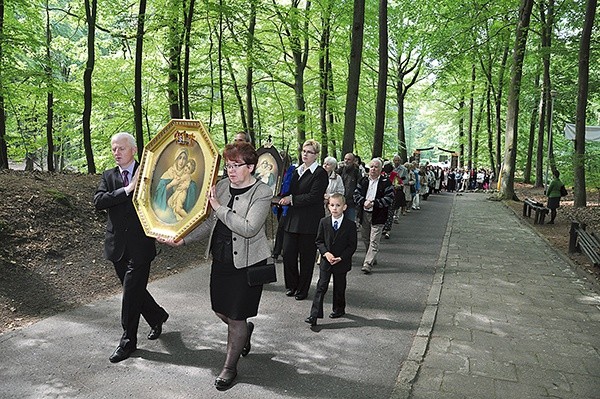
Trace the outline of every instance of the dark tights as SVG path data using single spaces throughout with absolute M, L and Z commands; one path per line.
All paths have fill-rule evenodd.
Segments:
M 224 323 L 228 325 L 227 354 L 224 366 L 219 376 L 220 378 L 229 379 L 234 377 L 237 373 L 237 365 L 238 361 L 247 339 L 248 329 L 246 320 L 233 320 L 222 314 L 216 313 L 216 314 Z
M 556 209 L 552 209 L 550 210 L 551 222 L 554 222 L 555 218 L 557 214 L 557 210 Z

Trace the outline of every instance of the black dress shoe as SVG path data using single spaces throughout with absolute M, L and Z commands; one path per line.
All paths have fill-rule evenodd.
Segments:
M 334 318 L 339 318 L 345 315 L 345 312 L 332 312 L 329 316 L 329 318 L 336 319 Z
M 305 322 L 309 324 L 310 324 L 311 327 L 313 327 L 317 325 L 317 318 L 312 316 L 309 316 L 309 317 L 305 319 Z
M 132 347 L 127 349 L 120 346 L 119 345 L 110 357 L 109 356 L 109 361 L 112 363 L 117 363 L 130 357 L 130 356 L 136 349 L 136 347 Z
M 224 391 L 229 389 L 232 385 L 237 375 L 237 370 L 234 375 L 230 378 L 227 378 L 217 377 L 214 384 L 216 389 L 220 391 Z
M 286 296 L 290 297 L 295 295 L 295 290 L 291 289 L 288 289 L 285 294 L 286 294 Z
M 245 345 L 242 350 L 241 355 L 245 357 L 246 356 L 250 353 L 251 347 L 251 336 L 254 329 L 254 325 L 252 322 L 248 322 L 247 325 L 248 331 L 247 340 Z
M 298 300 L 303 300 L 307 298 L 307 294 L 302 294 L 298 293 L 295 295 L 295 299 Z
M 162 326 L 167 320 L 170 314 L 166 313 L 165 314 L 161 322 L 157 323 L 150 331 L 147 337 L 150 340 L 155 340 L 159 338 L 162 332 Z

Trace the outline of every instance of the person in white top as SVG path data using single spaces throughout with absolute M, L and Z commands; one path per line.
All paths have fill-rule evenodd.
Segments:
M 323 163 L 323 167 L 328 175 L 329 181 L 328 186 L 325 192 L 324 197 L 324 204 L 325 208 L 326 216 L 330 214 L 327 204 L 329 199 L 332 194 L 337 193 L 344 194 L 345 190 L 343 181 L 340 175 L 336 173 L 337 165 L 337 160 L 333 157 L 329 156 L 324 159 Z

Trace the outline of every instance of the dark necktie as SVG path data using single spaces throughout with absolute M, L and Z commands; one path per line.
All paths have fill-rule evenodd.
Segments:
M 338 229 L 338 221 L 336 220 L 334 220 L 333 227 L 334 231 L 337 231 Z
M 129 185 L 128 170 L 123 170 L 122 172 L 123 186 L 125 187 Z

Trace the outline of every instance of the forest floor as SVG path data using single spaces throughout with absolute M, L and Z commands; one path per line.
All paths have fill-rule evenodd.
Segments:
M 48 173 L 6 170 L 0 172 L 0 333 L 16 329 L 65 310 L 70 309 L 119 292 L 121 288 L 111 263 L 103 259 L 103 243 L 106 217 L 105 213 L 96 211 L 93 205 L 93 195 L 100 179 L 99 175 Z M 569 227 L 571 219 L 575 218 L 586 223 L 592 231 L 600 232 L 600 210 L 598 193 L 594 193 L 595 199 L 588 195 L 588 202 L 594 205 L 581 209 L 573 208 L 571 194 L 563 201 L 555 225 L 536 225 L 532 227 L 563 253 L 568 254 Z M 204 252 L 193 246 L 176 248 L 159 246 L 160 253 L 152 264 L 151 279 L 161 278 L 197 265 Z M 519 199 L 531 198 L 545 202 L 543 190 L 526 185 L 518 184 L 515 189 Z M 573 254 L 572 260 L 590 273 L 591 278 L 600 281 L 600 270 L 591 266 L 585 257 Z M 522 214 L 522 202 L 508 201 L 507 205 L 513 208 L 518 216 Z M 525 218 L 525 223 L 532 223 L 532 219 Z
M 120 284 L 111 262 L 105 260 L 103 254 L 106 213 L 94 210 L 93 196 L 100 180 L 100 175 L 50 173 L 2 170 L 0 177 L 0 333 L 25 326 L 41 319 L 119 292 Z M 161 245 L 157 248 L 159 252 L 151 267 L 151 280 L 167 276 L 197 265 L 205 253 L 196 246 L 172 248 Z
M 532 228 L 545 238 L 556 248 L 570 258 L 589 278 L 596 286 L 600 286 L 600 267 L 592 265 L 587 257 L 581 253 L 569 254 L 569 233 L 572 220 L 587 224 L 586 230 L 600 234 L 600 191 L 587 191 L 587 206 L 583 208 L 574 208 L 573 203 L 573 187 L 567 187 L 568 195 L 562 198 L 560 204 L 554 224 L 535 225 L 533 217 L 523 217 L 523 200 L 529 198 L 547 204 L 547 199 L 543 187 L 534 187 L 529 184 L 515 183 L 515 193 L 520 201 L 506 201 L 505 204 L 512 208 L 523 221 L 532 225 Z M 546 218 L 546 223 L 549 219 L 549 214 Z

